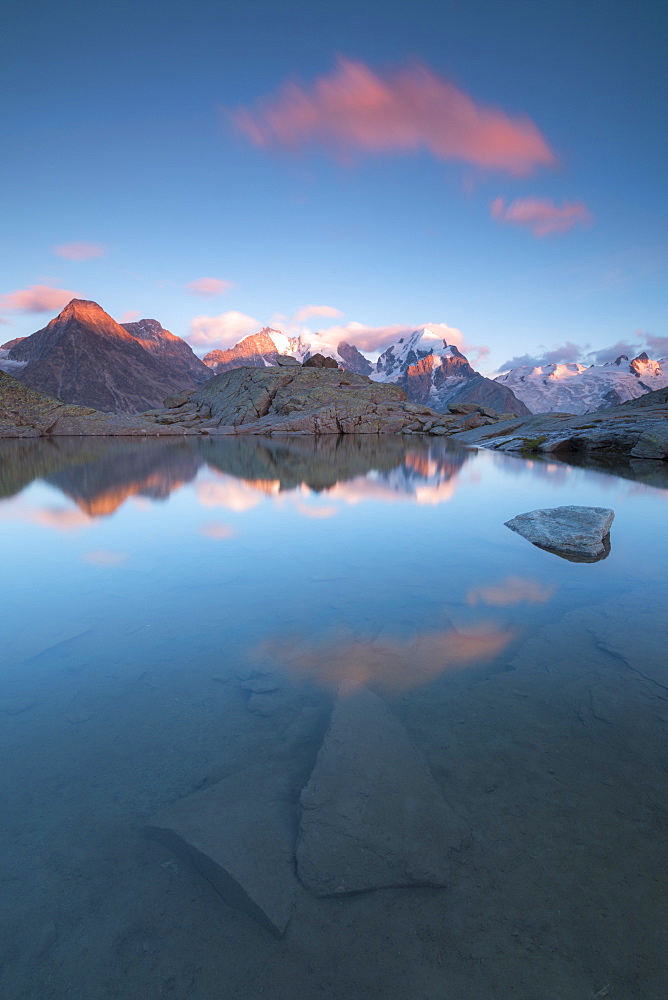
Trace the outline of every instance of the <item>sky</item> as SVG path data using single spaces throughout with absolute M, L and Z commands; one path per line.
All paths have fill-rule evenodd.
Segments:
M 267 325 L 291 334 L 323 330 L 331 341 L 346 339 L 373 353 L 418 325 L 435 324 L 486 374 L 524 363 L 597 362 L 645 349 L 654 357 L 668 356 L 665 300 L 668 280 L 666 4 L 661 0 L 412 0 L 343 0 L 102 2 L 4 0 L 0 61 L 3 125 L 0 302 L 0 343 L 39 330 L 74 296 L 93 299 L 120 322 L 152 316 L 203 354 Z

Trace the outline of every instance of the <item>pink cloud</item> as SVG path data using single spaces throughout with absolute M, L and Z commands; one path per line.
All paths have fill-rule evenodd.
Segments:
M 472 354 L 479 358 L 485 357 L 489 352 L 489 348 L 485 346 L 477 346 L 466 343 L 464 335 L 460 330 L 443 323 L 392 324 L 387 326 L 371 327 L 355 321 L 343 325 L 333 326 L 318 332 L 318 344 L 334 350 L 340 341 L 347 341 L 362 351 L 373 352 L 382 351 L 401 337 L 410 336 L 415 330 L 428 328 L 431 332 L 434 347 L 441 346 L 443 340 L 459 349 L 465 354 Z M 430 339 L 425 336 L 425 343 Z
M 224 294 L 232 287 L 232 283 L 228 281 L 221 279 L 209 277 L 204 277 L 188 283 L 186 287 L 191 293 L 204 297 L 209 298 Z
M 107 251 L 105 246 L 101 244 L 91 242 L 79 241 L 60 245 L 53 248 L 53 253 L 60 257 L 75 261 L 84 261 L 93 258 L 106 256 Z
M 502 110 L 479 102 L 420 63 L 403 68 L 377 73 L 361 62 L 340 57 L 334 71 L 309 85 L 290 82 L 283 85 L 277 93 L 257 102 L 253 107 L 237 109 L 233 116 L 236 126 L 261 148 L 279 147 L 296 150 L 308 146 L 322 146 L 344 156 L 357 152 L 376 153 L 415 153 L 426 150 L 439 160 L 459 160 L 483 169 L 502 170 L 514 175 L 528 175 L 538 166 L 553 166 L 557 159 L 537 126 L 526 115 L 508 115 Z
M 337 308 L 325 305 L 307 305 L 298 310 L 294 318 L 297 323 L 302 323 L 307 321 L 313 317 L 338 318 L 344 314 Z
M 259 320 L 237 311 L 228 311 L 217 316 L 198 315 L 192 319 L 187 340 L 193 345 L 200 346 L 226 348 L 232 346 L 244 337 L 260 329 L 262 325 Z
M 120 324 L 133 322 L 138 319 L 141 315 L 140 311 L 134 310 L 125 310 L 121 315 L 118 321 Z
M 540 199 L 533 196 L 519 198 L 507 204 L 505 197 L 497 197 L 491 204 L 491 215 L 500 222 L 529 227 L 535 237 L 541 238 L 551 233 L 564 233 L 577 224 L 587 225 L 592 221 L 592 215 L 583 202 L 570 203 L 564 199 L 560 208 L 548 199 Z
M 33 285 L 28 288 L 16 291 L 0 296 L 0 310 L 9 310 L 29 313 L 50 312 L 61 309 L 74 298 L 80 297 L 80 293 L 69 290 L 64 290 L 44 285 Z

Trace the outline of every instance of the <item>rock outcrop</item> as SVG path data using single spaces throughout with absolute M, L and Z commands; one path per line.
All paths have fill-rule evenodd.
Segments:
M 444 886 L 449 883 L 449 853 L 462 845 L 463 824 L 444 799 L 428 767 L 405 730 L 383 700 L 364 687 L 340 695 L 335 704 L 329 728 L 319 752 L 311 778 L 301 794 L 302 813 L 297 849 L 298 878 L 316 896 L 332 896 L 395 886 Z
M 161 404 L 166 395 L 179 389 L 196 385 L 196 379 L 188 376 L 185 380 L 182 365 L 173 366 L 167 358 L 153 347 L 149 350 L 94 302 L 74 299 L 45 328 L 22 340 L 9 351 L 8 360 L 25 363 L 17 375 L 26 386 L 69 403 L 120 413 L 138 413 Z
M 668 387 L 644 395 L 632 401 L 587 415 L 576 416 L 556 413 L 538 414 L 521 419 L 503 417 L 492 427 L 470 428 L 456 436 L 459 442 L 511 453 L 554 455 L 567 461 L 573 456 L 590 456 L 595 459 L 625 456 L 635 459 L 668 460 Z
M 274 366 L 259 368 L 237 368 L 213 377 L 197 391 L 177 397 L 171 410 L 152 414 L 159 424 L 183 426 L 196 429 L 204 428 L 210 433 L 264 434 L 366 434 L 419 432 L 444 433 L 458 420 L 452 415 L 437 414 L 431 409 L 410 404 L 398 386 L 379 384 L 362 375 L 328 368 Z
M 145 830 L 147 836 L 162 843 L 179 856 L 191 862 L 229 904 L 245 912 L 279 937 L 283 934 L 291 916 L 295 900 L 297 884 L 294 868 L 294 811 L 288 788 L 276 778 L 275 772 L 259 764 L 237 772 L 209 787 L 175 803 L 151 819 Z
M 537 546 L 573 561 L 597 561 L 607 556 L 610 550 L 609 535 L 615 513 L 610 509 L 569 505 L 556 508 L 541 509 L 521 514 L 506 522 L 505 526 L 518 533 Z

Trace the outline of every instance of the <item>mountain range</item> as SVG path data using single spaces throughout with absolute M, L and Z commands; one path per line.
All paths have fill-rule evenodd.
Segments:
M 632 400 L 646 393 L 668 386 L 668 358 L 653 360 L 644 352 L 631 360 L 624 354 L 607 364 L 587 366 L 578 363 L 566 364 L 553 364 L 535 367 L 520 367 L 498 377 L 496 381 L 510 389 L 528 408 L 531 413 L 550 412 L 564 412 L 572 414 L 584 414 Z
M 587 367 L 578 363 L 517 368 L 491 380 L 475 370 L 456 346 L 450 345 L 428 326 L 396 339 L 375 361 L 366 357 L 356 346 L 345 341 L 332 345 L 324 334 L 290 337 L 268 326 L 242 340 L 228 350 L 212 350 L 201 361 L 187 343 L 152 318 L 120 325 L 95 302 L 75 298 L 46 327 L 27 337 L 12 339 L 0 347 L 0 368 L 21 380 L 26 386 L 67 402 L 116 413 L 138 413 L 161 406 L 166 396 L 199 386 L 213 376 L 237 367 L 273 367 L 291 359 L 303 364 L 319 352 L 333 358 L 340 368 L 379 382 L 395 384 L 404 390 L 410 402 L 445 413 L 451 405 L 466 403 L 488 406 L 500 413 L 514 413 L 520 416 L 542 412 L 587 413 L 641 396 L 645 393 L 668 385 L 668 358 L 656 362 L 643 353 L 630 361 L 624 354 L 609 364 Z

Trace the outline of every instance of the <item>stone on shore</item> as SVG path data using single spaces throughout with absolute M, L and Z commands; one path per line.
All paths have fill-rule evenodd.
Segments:
M 301 796 L 302 813 L 297 852 L 298 875 L 303 884 L 317 896 L 331 896 L 395 886 L 446 886 L 449 876 L 449 853 L 462 845 L 462 824 L 457 816 L 447 804 L 426 763 L 405 730 L 383 700 L 366 688 L 339 695 L 311 777 Z
M 614 517 L 614 511 L 604 508 L 576 506 L 564 506 L 556 508 L 541 509 L 521 514 L 510 520 L 505 525 L 539 547 L 548 550 L 564 557 L 595 561 L 605 557 L 609 551 L 609 533 Z
M 247 913 L 277 936 L 282 935 L 290 919 L 295 899 L 297 882 L 294 870 L 294 810 L 287 787 L 270 768 L 253 766 L 234 774 L 207 788 L 178 801 L 151 819 L 145 830 L 147 836 L 159 841 L 183 859 L 192 863 L 230 905 Z

